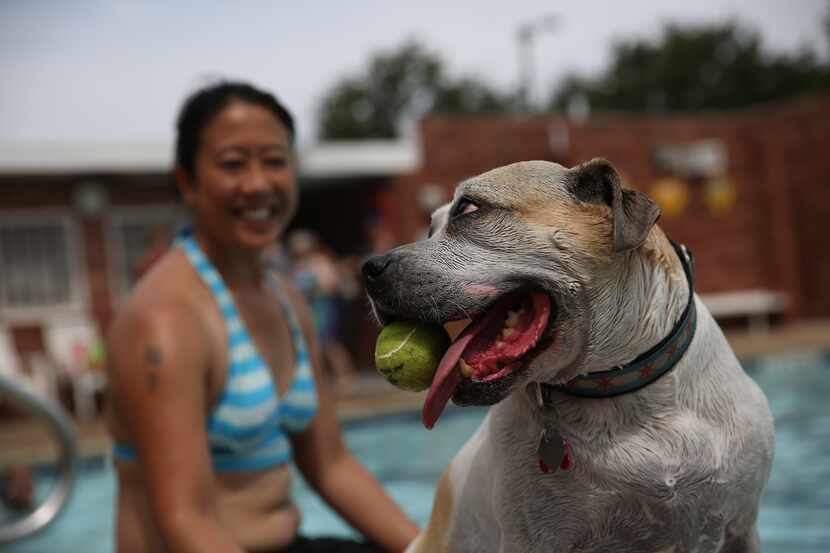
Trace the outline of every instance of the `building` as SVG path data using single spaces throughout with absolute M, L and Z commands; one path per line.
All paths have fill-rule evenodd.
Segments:
M 706 294 L 723 322 L 757 314 L 777 320 L 830 317 L 830 250 L 823 244 L 830 222 L 830 97 L 821 96 L 727 113 L 698 114 L 678 117 L 602 115 L 578 121 L 555 115 L 471 117 L 430 117 L 420 122 L 416 136 L 402 141 L 316 144 L 300 153 L 301 208 L 293 227 L 313 227 L 338 254 L 361 257 L 373 251 L 372 237 L 385 236 L 373 249 L 422 237 L 431 208 L 450 197 L 456 182 L 497 166 L 527 159 L 546 159 L 570 166 L 594 157 L 606 157 L 619 169 L 627 184 L 659 198 L 664 206 L 663 228 L 676 240 L 688 244 L 696 254 L 698 291 Z M 183 215 L 171 180 L 172 143 L 76 143 L 0 144 L 0 336 L 5 336 L 7 356 L 25 372 L 33 371 L 27 359 L 62 348 L 67 357 L 77 336 L 104 334 L 117 305 L 145 264 L 168 243 L 171 230 Z M 350 308 L 349 344 L 364 366 L 369 363 L 375 329 L 364 300 L 357 299 Z

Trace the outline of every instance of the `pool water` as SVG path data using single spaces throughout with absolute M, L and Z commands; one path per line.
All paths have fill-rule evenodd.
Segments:
M 776 422 L 776 450 L 772 476 L 763 499 L 759 525 L 764 553 L 825 553 L 830 550 L 830 429 L 830 410 L 826 406 L 830 393 L 830 353 L 799 353 L 764 358 L 746 362 L 745 367 L 767 394 Z M 348 423 L 345 427 L 346 442 L 354 453 L 412 519 L 422 525 L 428 520 L 435 485 L 445 466 L 480 422 L 486 410 L 478 408 L 450 408 L 434 430 L 428 432 L 420 425 L 420 413 L 410 412 Z M 40 533 L 5 549 L 10 553 L 74 552 L 109 553 L 113 551 L 113 509 L 115 482 L 111 468 L 99 461 L 84 468 L 67 510 L 57 521 Z M 299 476 L 295 479 L 297 499 L 304 513 L 302 532 L 311 535 L 353 535 L 353 531 L 313 495 Z

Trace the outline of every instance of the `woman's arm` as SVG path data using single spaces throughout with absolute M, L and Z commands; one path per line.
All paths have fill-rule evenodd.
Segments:
M 304 336 L 309 347 L 319 397 L 319 411 L 309 430 L 294 438 L 295 458 L 298 467 L 306 479 L 324 500 L 348 522 L 371 541 L 389 552 L 401 552 L 415 538 L 419 531 L 416 525 L 410 521 L 374 478 L 354 457 L 344 444 L 337 418 L 334 397 L 320 369 L 320 356 L 310 314 L 298 293 L 292 291 L 291 298 L 301 323 Z
M 198 319 L 184 306 L 164 305 L 126 311 L 114 324 L 109 343 L 111 370 L 109 385 L 113 409 L 127 440 L 136 450 L 154 521 L 167 550 L 179 552 L 214 552 L 243 553 L 220 522 L 214 502 L 214 482 L 205 429 L 205 416 L 207 400 L 207 340 Z

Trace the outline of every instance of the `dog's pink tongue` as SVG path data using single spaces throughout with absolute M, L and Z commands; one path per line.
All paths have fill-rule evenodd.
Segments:
M 485 317 L 482 319 L 471 323 L 450 346 L 439 364 L 425 400 L 422 413 L 422 422 L 427 429 L 431 429 L 440 416 L 447 403 L 464 377 L 461 373 L 458 363 L 467 345 L 485 326 L 491 317 Z
M 465 333 L 453 343 L 444 355 L 433 379 L 425 400 L 422 413 L 422 422 L 427 429 L 431 429 L 440 416 L 446 404 L 452 396 L 463 377 L 457 364 L 466 346 L 473 337 L 475 333 Z

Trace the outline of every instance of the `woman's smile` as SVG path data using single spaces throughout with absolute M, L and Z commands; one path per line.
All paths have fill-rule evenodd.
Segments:
M 231 208 L 231 214 L 241 222 L 248 231 L 260 234 L 267 234 L 280 229 L 279 224 L 283 214 L 281 207 L 283 203 L 274 202 L 269 204 L 257 207 L 235 207 Z

